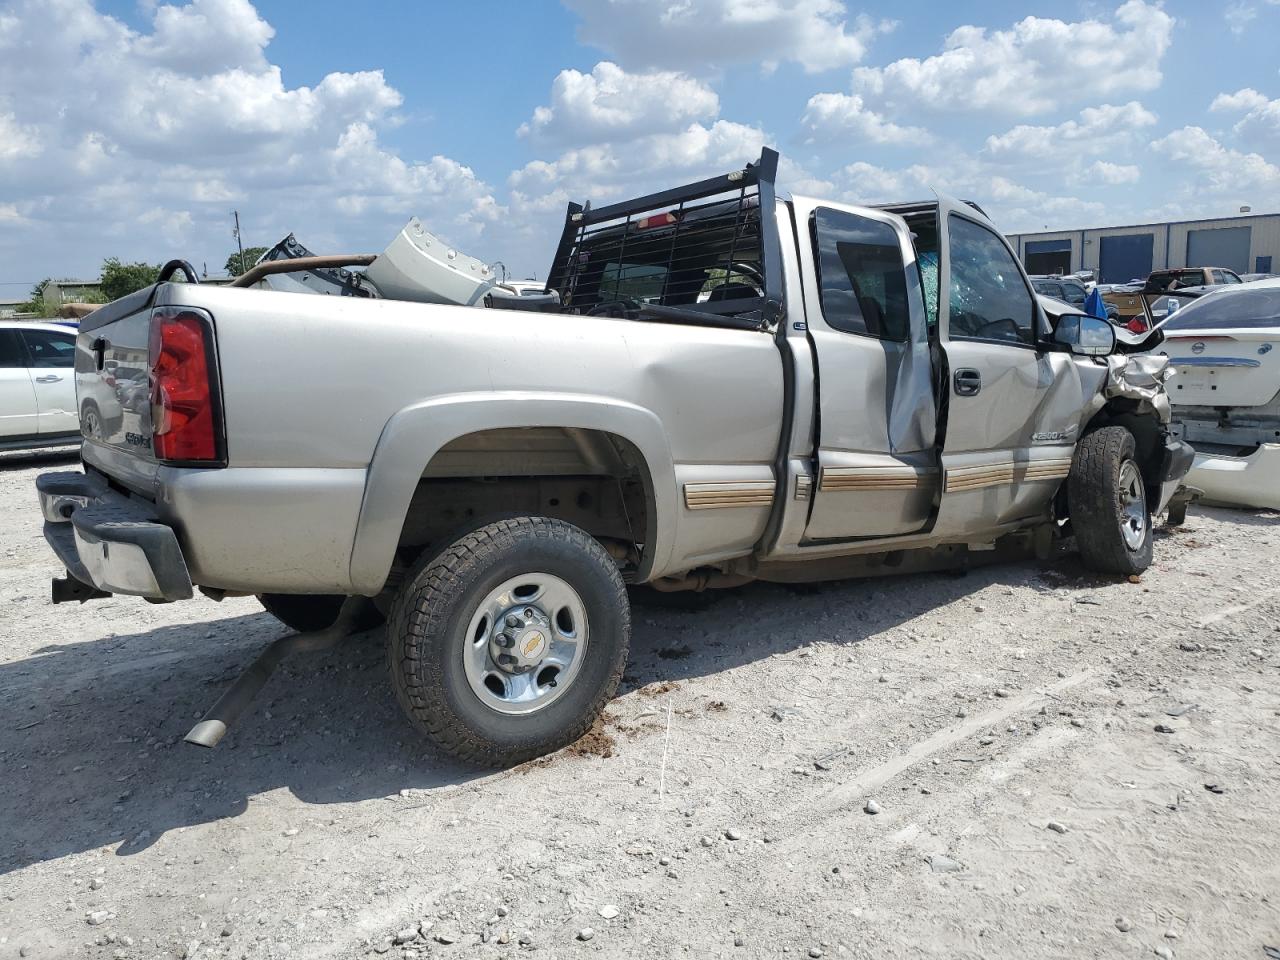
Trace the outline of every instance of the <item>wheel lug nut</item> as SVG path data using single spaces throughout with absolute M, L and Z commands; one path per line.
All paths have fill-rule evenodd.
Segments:
M 534 617 L 534 612 L 533 608 L 529 607 L 524 610 L 524 615 L 526 619 L 530 619 Z
M 513 614 L 506 616 L 506 626 L 511 627 L 518 627 L 520 624 L 520 619 Z
M 511 648 L 514 644 L 514 639 L 509 635 L 504 632 L 499 634 L 496 639 L 499 646 L 506 648 Z
M 499 664 L 508 665 L 516 663 L 516 658 L 508 654 L 501 654 L 497 657 Z

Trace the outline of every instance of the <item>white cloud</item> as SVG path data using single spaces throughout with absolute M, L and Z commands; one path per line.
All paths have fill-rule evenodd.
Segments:
M 1280 192 L 1280 167 L 1272 163 L 1258 153 L 1247 153 L 1226 147 L 1199 126 L 1186 126 L 1152 143 L 1150 148 L 1162 158 L 1187 166 L 1203 176 L 1197 180 L 1197 187 L 1220 193 L 1238 195 L 1243 191 L 1263 189 L 1270 198 Z
M 1280 148 L 1280 99 L 1270 100 L 1263 94 L 1251 88 L 1245 88 L 1230 94 L 1220 94 L 1211 102 L 1210 111 L 1243 114 L 1242 118 L 1233 126 L 1233 131 L 1244 143 L 1270 150 Z
M 709 125 L 695 123 L 676 133 L 653 134 L 624 144 L 599 143 L 566 151 L 553 161 L 533 161 L 511 175 L 510 186 L 527 201 L 538 195 L 559 195 L 570 187 L 576 196 L 603 199 L 643 193 L 648 185 L 678 183 L 680 177 L 693 178 L 726 171 L 758 157 L 769 137 L 759 128 L 724 120 L 718 120 Z
M 1243 88 L 1233 93 L 1221 93 L 1215 97 L 1210 106 L 1210 111 L 1236 112 L 1247 111 L 1267 105 L 1270 101 L 1265 95 L 1251 88 Z
M 1118 164 L 1107 161 L 1097 160 L 1086 170 L 1089 178 L 1108 185 L 1120 185 L 1137 183 L 1142 173 L 1137 165 Z
M 710 70 L 732 63 L 763 63 L 767 70 L 781 62 L 795 62 L 809 73 L 854 65 L 863 59 L 869 41 L 877 34 L 893 29 L 894 23 L 859 17 L 850 23 L 845 5 L 837 0 L 563 0 L 582 20 L 578 38 L 613 53 L 626 68 L 651 67 L 690 70 L 693 63 Z
M 539 142 L 577 145 L 606 139 L 621 140 L 657 132 L 679 130 L 689 122 L 715 117 L 719 112 L 719 98 L 706 84 L 682 73 L 667 71 L 629 73 L 610 61 L 601 61 L 588 75 L 572 69 L 562 70 L 553 82 L 550 105 L 537 107 L 531 120 L 520 127 L 518 133 Z
M 0 14 L 0 177 L 14 212 L 0 236 L 0 254 L 43 265 L 45 272 L 93 271 L 105 255 L 157 261 L 179 254 L 220 267 L 230 246 L 229 207 L 235 202 L 243 213 L 247 240 L 271 243 L 292 230 L 316 250 L 380 250 L 411 214 L 419 215 L 445 236 L 474 245 L 500 210 L 490 188 L 465 166 L 441 155 L 422 162 L 407 161 L 379 141 L 380 131 L 397 125 L 402 98 L 379 70 L 329 73 L 312 85 L 289 86 L 267 53 L 274 31 L 247 0 L 202 0 L 154 7 L 148 28 L 138 32 L 96 9 L 91 0 L 18 0 Z M 66 232 L 74 227 L 80 236 L 78 263 L 66 263 Z
M 859 161 L 842 168 L 835 178 L 840 198 L 848 203 L 861 204 L 928 198 L 933 190 L 978 203 L 997 227 L 1007 233 L 1041 229 L 1048 223 L 1080 225 L 1094 221 L 1107 213 L 1109 208 L 1101 202 L 1039 190 L 992 171 L 990 164 L 974 156 L 955 152 L 938 155 L 934 162 L 911 164 L 899 169 L 890 169 Z
M 1135 100 L 1122 105 L 1104 105 L 1082 109 L 1079 120 L 1069 120 L 1054 126 L 1017 125 L 1003 134 L 988 136 L 983 152 L 994 159 L 1007 160 L 1040 159 L 1052 157 L 1065 158 L 1076 156 L 1081 152 L 1104 153 L 1114 149 L 1118 138 L 1129 138 L 1132 134 L 1156 124 L 1157 117 Z
M 8 160 L 38 156 L 43 151 L 39 130 L 33 125 L 25 125 L 18 122 L 14 114 L 10 113 L 6 114 L 0 113 L 0 162 Z
M 862 161 L 858 161 L 841 169 L 836 176 L 837 185 L 841 190 L 840 199 L 853 204 L 870 204 L 905 199 L 909 191 L 907 184 L 909 177 L 900 171 L 893 171 Z
M 1047 112 L 1070 102 L 1112 95 L 1119 92 L 1153 90 L 1161 83 L 1160 63 L 1170 44 L 1174 19 L 1157 5 L 1139 0 L 1126 0 L 1107 21 L 1089 19 L 1073 22 L 1029 16 L 1005 30 L 990 31 L 981 26 L 961 26 L 947 36 L 942 53 L 924 59 L 904 58 L 881 68 L 859 68 L 854 72 L 855 88 L 887 104 L 950 111 L 997 111 L 1027 116 Z
M 931 139 L 929 132 L 919 127 L 898 125 L 866 107 L 861 96 L 836 93 L 819 93 L 809 99 L 801 122 L 808 132 L 807 142 L 853 139 L 892 145 L 928 143 Z

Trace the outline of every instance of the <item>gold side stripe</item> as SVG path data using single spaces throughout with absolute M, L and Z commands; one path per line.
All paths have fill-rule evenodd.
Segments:
M 822 469 L 819 489 L 825 491 L 873 490 L 900 489 L 917 489 L 931 482 L 934 471 L 926 469 L 918 469 L 908 466 L 874 467 L 831 467 Z
M 684 488 L 686 507 L 692 510 L 771 505 L 774 498 L 774 487 L 772 483 L 749 482 L 711 482 L 686 484 Z
M 1068 476 L 1072 461 L 1068 459 L 1046 459 L 1015 464 L 1011 462 L 950 468 L 946 471 L 944 487 L 946 492 L 955 492 L 1013 483 L 1018 478 L 1027 481 L 1059 480 Z

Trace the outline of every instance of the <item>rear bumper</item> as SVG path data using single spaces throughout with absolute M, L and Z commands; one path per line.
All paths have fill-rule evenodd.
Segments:
M 1248 457 L 1235 457 L 1211 454 L 1197 454 L 1186 482 L 1204 491 L 1202 502 L 1223 505 L 1272 509 L 1280 509 L 1280 444 L 1263 444 Z
M 164 601 L 187 599 L 193 596 L 192 582 L 174 529 L 161 522 L 150 504 L 123 495 L 111 489 L 100 475 L 71 472 L 55 472 L 37 476 L 36 484 L 44 520 L 44 536 L 72 577 L 98 590 Z

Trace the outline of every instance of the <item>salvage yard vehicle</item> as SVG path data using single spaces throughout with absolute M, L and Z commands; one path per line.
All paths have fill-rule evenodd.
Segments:
M 451 754 L 481 764 L 511 764 L 557 749 L 584 734 L 617 688 L 631 635 L 628 586 L 668 592 L 730 587 L 751 581 L 800 582 L 950 568 L 974 558 L 1043 554 L 1072 534 L 1086 565 L 1108 574 L 1137 575 L 1152 562 L 1153 519 L 1168 509 L 1193 453 L 1170 433 L 1164 359 L 1125 352 L 1157 346 L 1160 333 L 1134 347 L 1118 345 L 1115 327 L 1036 294 L 1008 244 L 976 205 L 947 199 L 869 207 L 775 194 L 776 153 L 766 150 L 757 163 L 692 185 L 597 208 L 570 204 L 543 298 L 473 296 L 466 307 L 169 282 L 189 265 L 167 264 L 159 283 L 102 308 L 83 322 L 75 365 L 81 395 L 91 393 L 113 360 L 146 356 L 151 402 L 83 445 L 83 472 L 45 473 L 37 482 L 47 538 L 69 574 L 54 582 L 54 601 L 120 593 L 162 601 L 255 594 L 311 648 L 334 640 L 364 605 L 385 617 L 392 689 L 414 726 Z M 272 647 L 188 736 L 214 745 L 281 655 Z M 391 273 L 410 277 L 448 266 L 441 257 L 415 262 L 412 222 Z
M 1180 308 L 1164 325 L 1165 342 L 1158 348 L 1178 374 L 1169 384 L 1175 431 L 1195 448 L 1196 456 L 1187 484 L 1203 491 L 1204 502 L 1280 510 L 1280 279 L 1257 281 L 1200 298 Z
M 27 450 L 72 444 L 80 441 L 80 419 L 77 413 L 73 364 L 76 333 L 63 325 L 22 321 L 0 321 L 0 450 Z
M 1089 291 L 1084 282 L 1074 276 L 1057 276 L 1031 275 L 1030 279 L 1034 290 L 1039 294 L 1060 300 L 1084 312 L 1084 307 Z M 1121 323 L 1119 311 L 1115 305 L 1104 300 L 1104 305 L 1108 320 L 1114 323 Z
M 1115 307 L 1119 317 L 1118 322 L 1140 332 L 1153 320 L 1158 323 L 1169 310 L 1169 301 L 1166 295 L 1176 291 L 1183 304 L 1189 299 L 1242 283 L 1240 276 L 1227 268 L 1207 267 L 1185 267 L 1153 271 L 1146 279 L 1139 290 L 1114 288 L 1103 294 L 1104 303 Z

